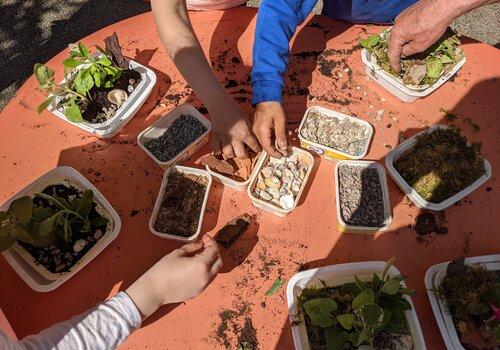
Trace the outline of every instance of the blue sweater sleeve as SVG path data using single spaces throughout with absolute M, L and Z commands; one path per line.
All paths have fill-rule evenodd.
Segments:
M 282 102 L 282 89 L 284 84 L 284 80 L 283 76 L 287 67 L 289 56 L 289 42 L 298 26 L 302 23 L 311 11 L 316 3 L 316 0 L 263 0 L 260 6 L 258 14 L 254 41 L 253 54 L 252 84 L 253 90 L 253 105 L 261 102 L 272 101 Z

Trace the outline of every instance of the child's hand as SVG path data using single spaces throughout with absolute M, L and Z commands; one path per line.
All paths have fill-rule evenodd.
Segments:
M 161 306 L 165 304 L 179 302 L 193 298 L 202 292 L 215 277 L 222 266 L 222 262 L 216 242 L 206 234 L 199 242 L 187 244 L 165 256 L 154 265 L 125 291 L 134 302 L 144 318 L 152 314 Z

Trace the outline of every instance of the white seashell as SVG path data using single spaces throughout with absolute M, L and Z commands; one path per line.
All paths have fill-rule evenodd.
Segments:
M 291 193 L 280 198 L 279 203 L 282 208 L 286 210 L 291 210 L 293 207 L 294 201 L 294 197 Z
M 279 204 L 279 199 L 275 198 L 271 200 L 271 204 L 272 203 L 278 206 Z
M 297 170 L 297 164 L 293 162 L 288 162 L 287 165 L 288 169 L 292 170 L 293 171 Z
M 78 239 L 74 244 L 73 248 L 74 252 L 79 252 L 86 246 L 87 242 L 87 241 L 83 239 Z
M 289 191 L 286 187 L 282 187 L 279 189 L 279 193 L 280 197 L 287 195 Z M 288 184 L 287 185 L 288 187 Z
M 267 191 L 273 198 L 279 198 L 280 196 L 280 190 L 275 188 L 268 188 Z
M 287 161 L 290 162 L 297 164 L 298 162 L 298 155 L 294 153 L 293 155 L 292 153 L 292 155 L 288 157 Z
M 110 102 L 118 106 L 121 106 L 127 98 L 127 94 L 124 90 L 118 89 L 114 89 L 110 91 L 109 92 L 107 96 L 107 97 Z
M 131 93 L 134 91 L 134 87 L 132 85 L 128 85 L 127 90 L 130 94 Z
M 272 176 L 274 169 L 274 167 L 272 166 L 265 166 L 261 171 L 262 175 L 266 178 Z
M 293 172 L 290 169 L 286 168 L 283 170 L 282 179 L 283 181 L 290 182 L 292 179 L 293 181 L 294 176 Z
M 306 169 L 308 168 L 305 169 L 303 168 L 299 170 L 299 177 L 302 181 L 305 178 L 306 174 Z
M 266 200 L 264 201 L 269 201 L 273 199 L 272 195 L 265 191 L 261 191 L 259 195 L 261 199 Z
M 274 171 L 274 174 L 278 177 L 282 177 L 282 170 L 280 168 L 276 168 Z
M 275 176 L 270 176 L 272 177 L 268 177 L 265 179 L 265 183 L 269 188 L 273 188 L 277 189 L 281 187 L 281 183 L 280 179 Z

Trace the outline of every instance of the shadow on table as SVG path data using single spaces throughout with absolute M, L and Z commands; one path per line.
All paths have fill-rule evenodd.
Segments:
M 454 235 L 454 244 L 462 249 L 450 249 L 443 247 L 437 256 L 426 248 L 430 245 L 438 245 L 446 239 L 440 239 L 440 235 L 434 232 L 424 237 L 417 234 L 415 225 L 398 227 L 393 226 L 378 235 L 342 234 L 326 258 L 307 262 L 302 267 L 300 271 L 304 270 L 338 264 L 362 261 L 385 261 L 392 257 L 396 257 L 395 264 L 403 273 L 413 271 L 408 280 L 409 287 L 416 289 L 420 297 L 413 300 L 417 308 L 428 307 L 423 284 L 416 276 L 417 272 L 422 279 L 426 269 L 420 271 L 417 265 L 430 267 L 434 263 L 442 262 L 464 256 L 488 254 L 496 253 L 497 249 L 494 244 L 482 247 L 471 252 L 469 239 L 473 239 L 473 232 L 462 234 L 461 223 L 473 223 L 485 219 L 476 217 L 476 211 L 466 208 L 462 210 L 458 209 L 462 202 L 469 204 L 478 203 L 477 210 L 485 210 L 484 201 L 490 202 L 485 207 L 496 206 L 491 202 L 496 196 L 489 194 L 493 187 L 487 188 L 485 193 L 485 186 L 481 186 L 474 194 L 466 197 L 456 205 L 451 207 L 445 211 L 460 210 L 460 222 L 444 222 L 449 229 L 448 235 Z M 448 111 L 458 116 L 454 124 L 460 128 L 470 142 L 482 142 L 484 155 L 492 164 L 493 168 L 499 166 L 497 153 L 497 141 L 500 129 L 496 118 L 495 97 L 500 95 L 499 77 L 494 77 L 482 81 L 472 87 L 469 93 Z M 414 207 L 392 179 L 388 175 L 388 181 L 392 208 L 401 204 L 405 206 Z M 290 349 L 294 347 L 293 342 L 290 321 L 287 317 L 275 349 Z M 434 318 L 428 320 L 424 318 L 420 320 L 425 335 L 441 340 Z M 406 139 L 423 130 L 422 129 L 408 129 L 403 132 Z M 449 120 L 444 117 L 434 124 L 449 124 Z M 469 118 L 480 127 L 480 131 L 474 131 Z M 416 216 L 429 212 L 425 210 L 416 210 Z M 446 216 L 444 212 L 434 212 L 435 217 Z M 494 175 L 487 185 L 494 186 Z M 385 158 L 377 159 L 380 164 L 385 164 Z M 412 240 L 412 243 L 402 244 L 402 240 Z M 490 210 L 492 221 L 494 216 L 494 210 Z

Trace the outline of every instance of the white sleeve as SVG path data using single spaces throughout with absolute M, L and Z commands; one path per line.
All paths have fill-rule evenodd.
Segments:
M 71 349 L 82 350 L 106 350 L 116 348 L 135 330 L 141 326 L 141 317 L 138 309 L 126 293 L 121 292 L 114 297 L 90 310 L 67 321 L 56 324 L 36 335 L 32 335 L 18 341 L 12 340 L 0 331 L 0 349 L 13 350 L 36 350 L 40 349 L 63 350 Z

